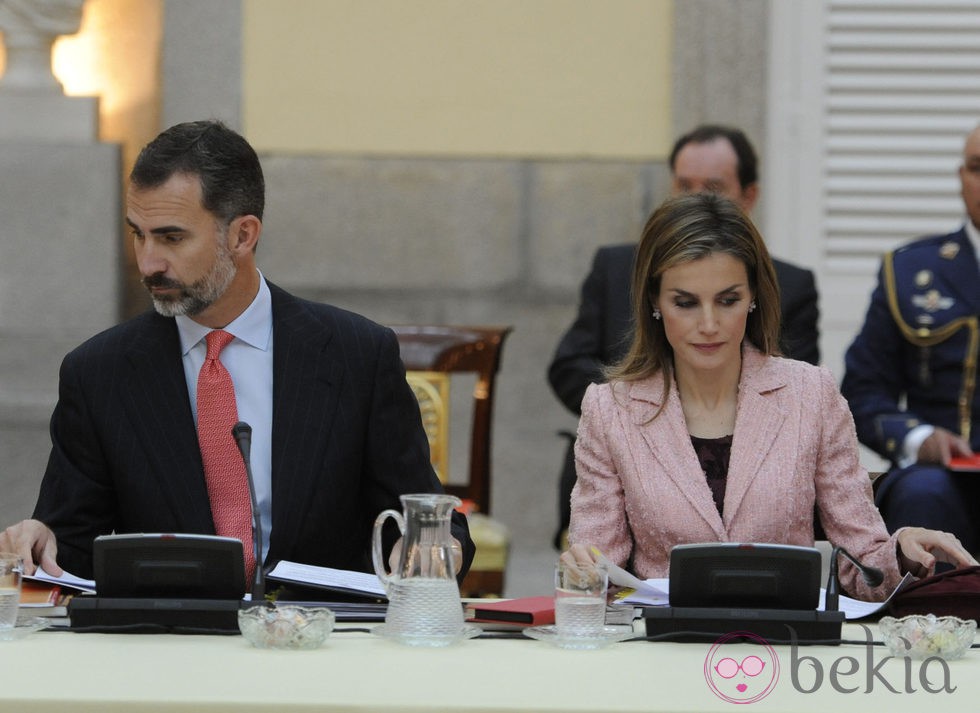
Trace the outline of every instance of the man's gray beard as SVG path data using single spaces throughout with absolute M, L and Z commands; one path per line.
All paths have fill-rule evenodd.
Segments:
M 210 271 L 203 277 L 191 285 L 181 287 L 180 295 L 174 299 L 164 299 L 157 297 L 151 297 L 156 311 L 163 316 L 172 317 L 180 315 L 193 316 L 203 311 L 223 295 L 237 274 L 237 268 L 228 249 L 224 245 L 220 245 L 217 252 L 216 262 Z

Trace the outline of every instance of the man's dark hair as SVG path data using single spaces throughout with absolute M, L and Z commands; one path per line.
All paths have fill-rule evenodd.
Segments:
M 726 139 L 734 149 L 737 159 L 737 172 L 740 185 L 743 190 L 758 181 L 757 165 L 757 156 L 750 142 L 743 132 L 736 128 L 719 125 L 701 125 L 677 139 L 670 154 L 669 161 L 670 171 L 674 173 L 676 158 L 682 148 L 690 143 L 700 144 L 709 143 L 718 139 Z
M 165 130 L 142 149 L 130 174 L 131 185 L 143 189 L 160 187 L 177 173 L 197 176 L 201 182 L 203 207 L 226 224 L 235 218 L 244 215 L 263 216 L 265 184 L 260 162 L 254 150 L 244 138 L 219 121 L 210 120 L 182 123 Z

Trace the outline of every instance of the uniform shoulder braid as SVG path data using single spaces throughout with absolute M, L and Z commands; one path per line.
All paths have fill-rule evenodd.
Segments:
M 964 248 L 962 231 L 954 234 L 933 236 L 913 241 L 885 255 L 883 262 L 883 286 L 890 310 L 897 325 L 907 339 L 918 346 L 931 346 L 946 340 L 965 327 L 977 324 L 976 307 L 963 295 L 964 273 L 973 270 L 973 289 L 975 289 L 977 267 L 970 251 Z

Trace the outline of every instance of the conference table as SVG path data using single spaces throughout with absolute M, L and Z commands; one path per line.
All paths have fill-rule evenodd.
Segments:
M 260 650 L 238 635 L 111 634 L 42 630 L 19 640 L 0 642 L 0 711 L 72 713 L 166 711 L 245 712 L 254 711 L 463 712 L 484 713 L 523 711 L 603 712 L 668 711 L 730 712 L 740 702 L 762 711 L 918 711 L 934 705 L 943 712 L 980 710 L 980 650 L 969 650 L 964 658 L 946 663 L 890 657 L 885 647 L 864 645 L 866 638 L 881 639 L 876 624 L 845 623 L 841 646 L 807 646 L 623 641 L 598 650 L 563 650 L 547 642 L 521 638 L 475 638 L 444 648 L 411 648 L 373 634 L 369 623 L 340 622 L 322 647 L 314 650 Z M 733 679 L 720 679 L 705 666 L 722 654 L 749 670 L 746 657 L 769 650 L 766 693 L 754 700 L 737 700 Z

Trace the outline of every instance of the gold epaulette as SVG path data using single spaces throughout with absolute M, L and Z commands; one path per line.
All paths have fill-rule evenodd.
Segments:
M 945 341 L 962 329 L 968 330 L 968 344 L 963 360 L 963 380 L 957 402 L 961 436 L 969 442 L 971 429 L 971 410 L 976 383 L 978 344 L 980 344 L 980 332 L 977 315 L 960 317 L 935 329 L 908 324 L 903 317 L 899 305 L 894 265 L 894 251 L 886 254 L 883 259 L 884 288 L 889 309 L 895 322 L 905 339 L 915 346 L 930 347 Z

